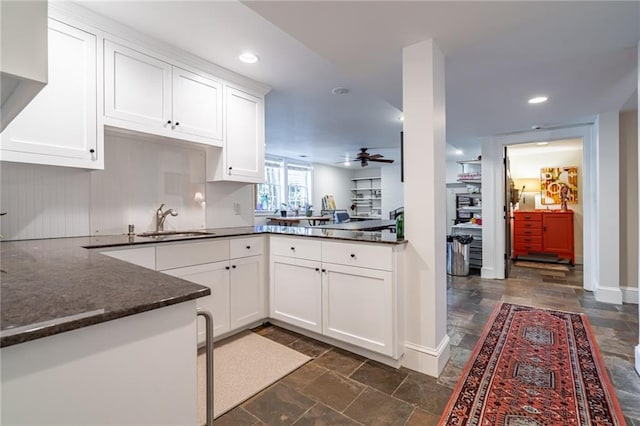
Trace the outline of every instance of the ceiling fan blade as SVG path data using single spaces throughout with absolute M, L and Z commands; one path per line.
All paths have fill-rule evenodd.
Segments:
M 369 158 L 369 161 L 377 162 L 388 163 L 393 163 L 394 161 L 395 160 L 385 159 L 373 158 Z
M 374 154 L 369 156 L 369 159 L 381 158 L 385 157 L 383 155 L 379 154 Z

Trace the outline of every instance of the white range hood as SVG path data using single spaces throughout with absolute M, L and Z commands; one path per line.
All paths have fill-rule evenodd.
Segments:
M 0 133 L 39 92 L 48 82 L 48 72 L 47 1 L 33 1 L 3 0 L 0 5 Z

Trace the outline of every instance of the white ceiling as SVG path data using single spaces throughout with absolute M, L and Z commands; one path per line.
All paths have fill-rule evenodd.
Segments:
M 266 103 L 267 152 L 292 157 L 308 155 L 307 160 L 333 164 L 364 145 L 393 159 L 398 156 L 402 92 L 401 69 L 402 48 L 433 37 L 446 55 L 447 135 L 450 156 L 456 147 L 465 150 L 464 157 L 475 158 L 479 152 L 479 137 L 529 130 L 532 125 L 558 125 L 591 120 L 598 112 L 638 107 L 634 96 L 637 84 L 637 44 L 640 39 L 640 2 L 544 2 L 320 1 L 262 1 L 241 3 L 234 1 L 85 1 L 80 4 L 150 36 L 271 86 Z M 251 66 L 238 61 L 237 56 L 247 49 L 259 54 L 261 61 Z M 547 104 L 529 105 L 525 100 L 536 94 L 549 95 Z M 331 95 L 332 87 L 348 87 L 352 92 L 342 96 Z

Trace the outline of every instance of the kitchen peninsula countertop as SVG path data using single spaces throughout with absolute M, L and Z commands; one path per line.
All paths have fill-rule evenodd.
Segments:
M 359 232 L 298 227 L 259 226 L 213 229 L 208 229 L 212 234 L 193 236 L 172 236 L 157 238 L 121 235 L 115 235 L 0 242 L 1 277 L 0 284 L 0 347 L 9 346 L 191 300 L 212 294 L 208 288 L 103 255 L 99 251 L 90 249 L 157 244 L 259 234 L 280 234 L 290 236 L 311 237 L 388 244 L 405 244 L 406 240 L 388 241 L 389 235 L 383 236 L 381 232 Z

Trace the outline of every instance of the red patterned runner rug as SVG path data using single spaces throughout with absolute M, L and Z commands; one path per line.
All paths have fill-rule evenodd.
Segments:
M 496 308 L 482 334 L 441 418 L 439 425 L 494 425 L 519 426 L 542 425 L 625 425 L 625 420 L 608 377 L 589 322 L 584 314 L 544 309 L 501 302 Z

